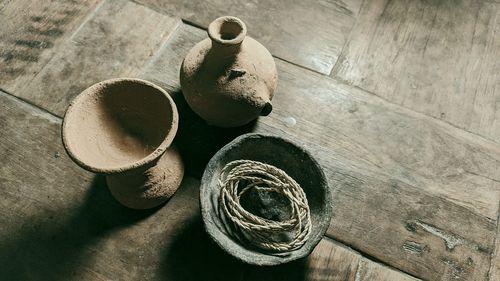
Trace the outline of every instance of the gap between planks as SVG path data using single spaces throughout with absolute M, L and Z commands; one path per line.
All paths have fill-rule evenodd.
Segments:
M 8 91 L 2 88 L 0 88 L 0 95 L 6 96 L 8 98 L 13 99 L 20 102 L 20 103 L 32 108 L 37 111 L 41 111 L 42 114 L 47 115 L 47 119 L 61 123 L 62 121 L 62 117 L 44 108 L 39 106 L 24 98 L 14 95 Z

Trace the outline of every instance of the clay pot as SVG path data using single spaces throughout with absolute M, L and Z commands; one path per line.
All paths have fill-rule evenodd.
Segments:
M 247 30 L 245 24 L 238 18 L 226 16 L 217 19 L 208 26 L 208 38 L 200 42 L 191 49 L 183 61 L 180 72 L 180 80 L 184 96 L 190 107 L 210 125 L 222 127 L 237 127 L 248 123 L 261 115 L 266 117 L 272 110 L 271 100 L 277 86 L 277 72 L 274 60 L 268 50 L 253 38 L 246 36 Z
M 246 263 L 258 265 L 274 265 L 289 262 L 307 256 L 315 247 L 319 243 L 329 226 L 332 213 L 332 202 L 330 190 L 322 168 L 308 152 L 299 145 L 277 136 L 250 133 L 240 136 L 225 146 L 215 154 L 208 164 L 203 175 L 200 190 L 200 198 L 203 221 L 208 234 L 220 247 L 238 259 Z M 312 227 L 309 239 L 301 248 L 287 253 L 279 254 L 270 254 L 242 244 L 227 233 L 228 229 L 224 225 L 223 219 L 219 215 L 218 199 L 220 194 L 218 182 L 220 172 L 227 163 L 241 159 L 252 160 L 270 164 L 283 170 L 297 182 L 305 192 L 310 210 Z M 273 212 L 278 213 L 282 211 L 277 208 L 279 201 L 269 201 L 252 202 L 248 205 L 257 205 L 266 206 L 257 214 L 254 209 L 248 208 L 242 204 L 246 210 L 261 217 L 265 217 L 265 212 Z M 257 197 L 249 199 L 254 201 Z
M 62 127 L 62 138 L 64 146 L 71 159 L 84 169 L 97 173 L 107 175 L 107 184 L 114 197 L 125 206 L 136 209 L 144 209 L 156 207 L 172 196 L 180 184 L 184 173 L 183 163 L 178 152 L 171 144 L 177 131 L 178 123 L 178 115 L 176 105 L 168 94 L 158 86 L 144 80 L 123 78 L 104 81 L 87 88 L 72 101 L 66 112 Z

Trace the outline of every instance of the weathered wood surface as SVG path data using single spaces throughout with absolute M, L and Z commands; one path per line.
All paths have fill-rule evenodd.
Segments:
M 369 91 L 389 101 L 432 116 L 495 141 L 500 141 L 500 112 L 498 108 L 500 95 L 500 3 L 489 1 L 466 0 L 462 1 L 445 0 L 429 1 L 405 1 L 374 0 L 365 2 L 361 10 L 357 24 L 334 70 L 333 75 L 361 88 Z
M 170 201 L 160 208 L 149 211 L 135 211 L 124 208 L 112 198 L 102 177 L 96 177 L 73 164 L 66 155 L 60 141 L 60 119 L 29 105 L 0 91 L 0 146 L 4 165 L 0 166 L 0 203 L 3 211 L 0 216 L 0 274 L 3 280 L 275 280 L 374 280 L 370 279 L 354 279 L 358 275 L 363 275 L 367 268 L 382 268 L 378 264 L 363 257 L 355 251 L 328 240 L 323 240 L 308 259 L 281 266 L 266 269 L 245 265 L 232 258 L 211 242 L 202 227 L 199 206 L 199 181 L 186 176 L 181 187 Z M 380 274 L 393 277 L 385 280 L 412 280 L 407 275 L 384 267 Z
M 262 118 L 248 130 L 280 134 L 305 143 L 326 169 L 334 191 L 334 206 L 335 214 L 328 235 L 423 279 L 468 280 L 485 280 L 488 273 L 495 235 L 500 194 L 500 166 L 500 147 L 495 143 L 483 139 L 434 119 L 391 104 L 353 87 L 342 85 L 331 79 L 302 69 L 285 62 L 277 61 L 280 81 L 274 101 L 274 111 L 268 118 Z M 166 43 L 176 47 L 162 47 L 164 54 L 156 56 L 159 66 L 153 61 L 147 67 L 160 70 L 162 64 L 178 68 L 184 56 L 181 52 L 190 48 L 181 45 L 194 43 L 203 35 L 193 35 L 195 28 L 184 25 L 180 29 L 190 29 L 190 31 L 179 31 Z M 217 149 L 218 130 L 207 127 L 187 109 L 181 115 L 182 119 L 189 119 L 191 136 L 196 131 L 204 146 L 193 145 L 190 150 L 194 154 L 211 149 L 206 144 L 214 144 L 213 151 Z M 162 86 L 178 79 L 176 71 L 166 71 L 161 74 L 156 73 L 153 77 L 165 77 Z M 176 94 L 177 82 L 167 87 Z M 146 69 L 142 77 L 148 79 L 151 72 Z M 208 161 L 208 157 L 199 157 L 196 161 Z M 177 101 L 183 111 L 182 101 Z M 190 43 L 188 36 L 194 37 Z
M 21 0 L 10 1 L 5 0 L 0 5 L 0 88 L 16 93 L 37 75 L 46 63 L 57 53 L 62 42 L 66 41 L 81 24 L 96 6 L 99 0 L 72 1 L 55 0 L 51 1 Z
M 148 8 L 128 1 L 116 0 L 106 0 L 91 14 L 87 21 L 83 23 L 73 35 L 61 45 L 57 52 L 43 67 L 29 83 L 20 85 L 18 90 L 14 89 L 14 94 L 23 98 L 60 116 L 64 113 L 69 101 L 86 88 L 98 81 L 116 77 L 134 77 L 167 38 L 180 21 L 176 19 L 155 12 Z
M 189 174 L 198 177 L 207 161 L 216 150 L 236 136 L 247 131 L 268 132 L 294 139 L 306 145 L 326 170 L 334 195 L 334 217 L 327 236 L 358 250 L 361 254 L 326 238 L 308 259 L 280 267 L 263 269 L 239 264 L 211 243 L 203 232 L 198 212 L 198 181 L 189 175 L 176 196 L 160 209 L 150 212 L 134 212 L 120 207 L 110 196 L 102 179 L 81 171 L 69 161 L 60 145 L 59 134 L 60 119 L 36 109 L 4 93 L 0 93 L 0 155 L 5 164 L 0 167 L 0 196 L 0 276 L 11 276 L 15 279 L 62 279 L 99 280 L 103 279 L 214 280 L 405 280 L 411 277 L 364 258 L 365 254 L 420 278 L 433 280 L 499 280 L 499 259 L 500 145 L 456 127 L 461 127 L 491 139 L 499 132 L 491 106 L 498 83 L 498 3 L 461 1 L 451 8 L 451 1 L 365 1 L 362 16 L 331 78 L 277 59 L 280 80 L 272 114 L 242 128 L 225 130 L 209 127 L 188 108 L 179 90 L 178 71 L 183 57 L 194 44 L 206 36 L 205 32 L 165 14 L 179 15 L 204 27 L 218 15 L 231 13 L 242 17 L 276 56 L 323 73 L 333 64 L 356 16 L 357 0 L 341 5 L 337 2 L 290 3 L 291 9 L 280 8 L 281 15 L 274 13 L 286 2 L 247 4 L 253 8 L 245 10 L 240 6 L 208 5 L 200 15 L 190 3 L 138 1 L 156 10 L 131 2 L 107 0 L 102 2 L 36 2 L 31 9 L 23 10 L 28 2 L 0 1 L 0 87 L 60 117 L 72 97 L 91 84 L 110 77 L 135 76 L 151 80 L 168 89 L 176 100 L 181 117 L 177 142 L 185 159 Z M 436 37 L 450 27 L 457 29 L 458 24 L 475 33 L 467 48 L 460 34 L 443 34 L 446 50 Z M 421 60 L 414 56 L 415 40 L 429 31 L 427 50 Z M 434 89 L 447 89 L 449 101 L 440 96 L 424 104 L 416 97 Z M 390 85 L 399 83 L 403 95 L 414 90 L 415 102 L 401 102 L 398 95 L 389 95 Z M 413 69 L 422 78 L 436 77 L 432 84 L 413 89 L 409 75 Z M 331 32 L 329 39 L 289 40 L 309 35 L 316 25 L 320 34 Z M 471 120 L 468 127 L 451 118 L 461 111 Z M 389 51 L 392 47 L 397 64 L 389 65 L 390 59 L 377 57 Z M 287 30 L 271 27 L 274 22 L 290 22 Z M 449 81 L 456 78 L 457 96 L 453 97 Z M 470 27 L 471 12 L 477 12 L 477 26 Z M 471 110 L 471 88 L 479 89 Z M 338 13 L 350 16 L 328 20 L 326 16 Z M 366 47 L 366 37 L 372 35 L 376 44 Z M 319 11 L 319 5 L 323 9 L 313 21 L 308 12 Z M 321 48 L 316 58 L 305 50 Z M 348 9 L 325 12 L 331 5 Z M 289 17 L 301 7 L 300 19 Z M 455 112 L 441 116 L 442 108 Z M 429 16 L 435 14 L 436 23 L 429 23 Z M 346 85 L 337 78 L 351 82 L 354 86 Z M 327 30 L 322 24 L 334 25 Z
M 417 280 L 421 280 L 412 277 L 403 275 L 395 271 L 389 270 L 385 267 L 379 264 L 370 262 L 361 261 L 358 266 L 358 271 L 355 280 L 372 281 L 396 280 L 406 281 Z
M 378 263 L 374 262 L 343 246 L 339 246 L 334 242 L 329 239 L 323 239 L 313 253 L 309 258 L 308 267 L 308 274 L 306 280 L 327 280 L 331 281 L 336 280 L 342 281 L 346 280 L 359 281 L 389 281 L 393 280 L 404 281 L 410 281 L 421 280 L 391 269 Z M 343 272 L 338 270 L 343 268 Z
M 211 21 L 223 15 L 230 15 L 240 17 L 248 25 L 248 34 L 266 46 L 274 55 L 291 62 L 324 74 L 330 73 L 347 39 L 351 29 L 355 22 L 362 0 L 343 1 L 339 0 L 327 1 L 291 1 L 287 0 L 271 1 L 257 1 L 235 0 L 228 1 L 214 0 L 205 1 L 155 0 L 135 0 L 153 9 L 183 18 L 199 26 L 206 28 Z

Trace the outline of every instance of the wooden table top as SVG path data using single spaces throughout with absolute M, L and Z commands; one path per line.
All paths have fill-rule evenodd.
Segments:
M 421 1 L 399 0 L 265 1 L 91 0 L 83 1 L 45 0 L 0 0 L 0 225 L 0 280 L 401 280 L 500 280 L 500 240 L 499 227 L 500 185 L 500 2 L 491 0 L 439 0 Z M 213 244 L 203 230 L 199 208 L 199 179 L 205 165 L 214 152 L 237 135 L 250 131 L 276 134 L 302 143 L 323 166 L 331 186 L 334 212 L 327 234 L 308 258 L 280 266 L 259 268 L 238 262 Z M 113 200 L 102 177 L 86 172 L 69 160 L 60 141 L 61 118 L 70 101 L 86 87 L 112 77 L 138 77 L 154 82 L 173 94 L 180 111 L 180 128 L 176 139 L 188 172 L 173 198 L 160 208 L 144 212 L 126 209 Z M 179 90 L 179 67 L 188 49 L 207 36 L 204 29 L 210 21 L 221 15 L 234 15 L 246 22 L 249 34 L 267 47 L 276 59 L 279 81 L 271 115 L 243 128 L 224 130 L 209 127 L 188 109 Z

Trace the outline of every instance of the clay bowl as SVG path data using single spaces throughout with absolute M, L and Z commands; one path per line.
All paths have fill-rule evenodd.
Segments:
M 238 259 L 246 263 L 258 265 L 275 265 L 284 263 L 307 256 L 321 240 L 329 225 L 332 211 L 330 191 L 324 174 L 320 166 L 309 153 L 299 146 L 281 137 L 251 133 L 243 135 L 237 138 L 218 151 L 209 162 L 202 178 L 200 197 L 203 220 L 206 230 L 213 240 L 223 249 Z M 306 194 L 311 214 L 312 228 L 311 235 L 305 244 L 299 249 L 280 255 L 266 253 L 242 244 L 228 235 L 218 214 L 218 206 L 219 188 L 217 182 L 221 170 L 227 163 L 239 159 L 245 159 L 258 161 L 273 165 L 283 170 L 300 184 Z
M 140 79 L 120 78 L 108 80 L 92 85 L 76 97 L 67 109 L 62 126 L 62 138 L 64 146 L 71 159 L 84 169 L 97 173 L 107 175 L 107 184 L 114 197 L 125 206 L 136 209 L 144 209 L 156 207 L 167 200 L 175 191 L 181 182 L 184 170 L 180 155 L 171 145 L 178 128 L 178 115 L 176 105 L 166 91 L 151 83 Z

